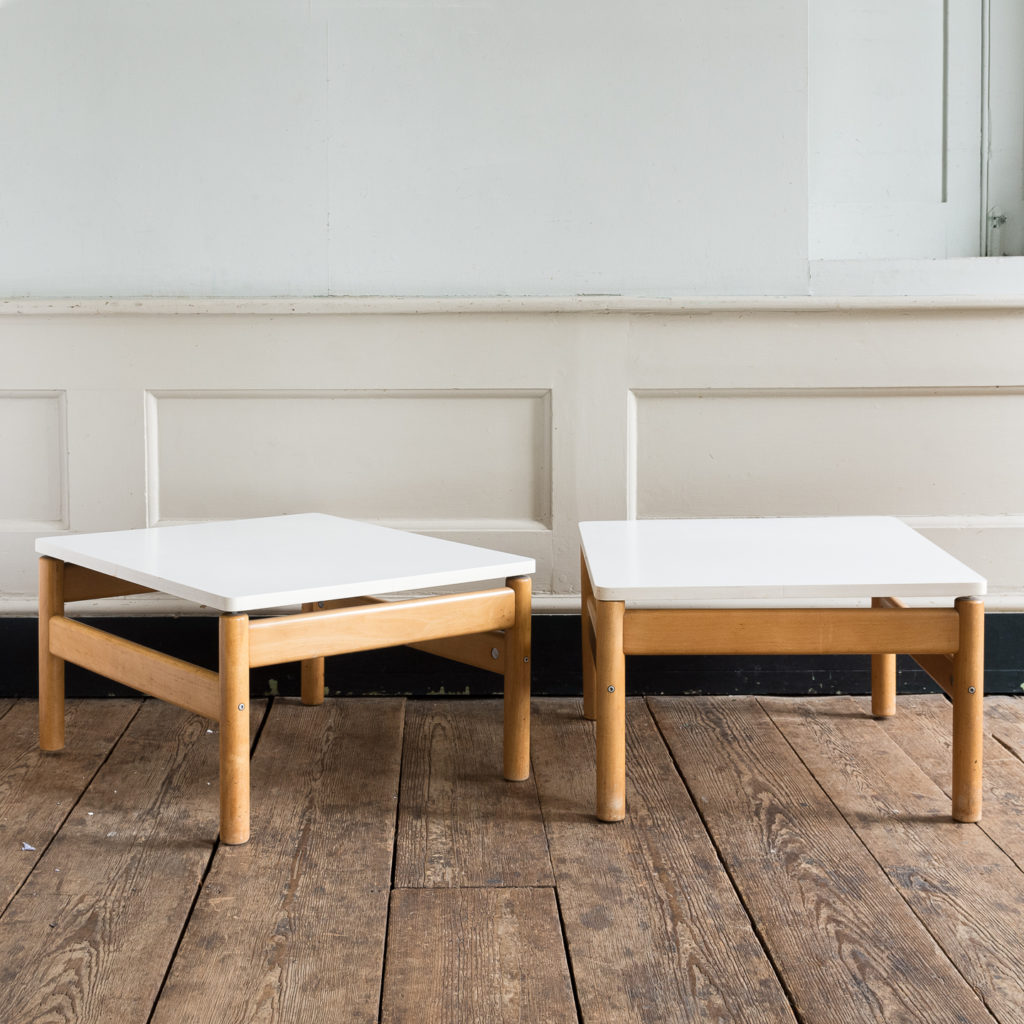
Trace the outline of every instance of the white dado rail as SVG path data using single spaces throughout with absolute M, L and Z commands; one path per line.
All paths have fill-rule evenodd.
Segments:
M 0 614 L 23 615 L 35 611 L 35 536 L 66 530 L 91 531 L 206 519 L 321 511 L 415 529 L 536 558 L 535 605 L 540 612 L 578 609 L 578 521 L 601 518 L 874 514 L 899 515 L 990 580 L 989 608 L 1024 611 L 1024 472 L 1018 452 L 1024 429 L 1024 298 L 786 298 L 642 299 L 583 295 L 575 298 L 436 298 L 7 300 L 0 308 Z M 170 605 L 136 597 L 116 606 L 121 614 L 165 613 Z

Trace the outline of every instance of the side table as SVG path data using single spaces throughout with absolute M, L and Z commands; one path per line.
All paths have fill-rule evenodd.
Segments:
M 887 517 L 838 517 L 832 518 L 603 521 L 581 523 L 582 643 L 584 674 L 584 715 L 597 721 L 597 818 L 613 822 L 625 817 L 625 654 L 870 654 L 873 714 L 881 718 L 895 712 L 896 653 L 910 654 L 953 701 L 953 818 L 964 823 L 980 820 L 981 808 L 983 713 L 984 579 L 898 519 Z M 907 607 L 903 598 L 956 598 L 948 607 Z M 871 607 L 837 606 L 858 599 Z
M 303 704 L 319 704 L 324 698 L 324 656 L 407 644 L 504 675 L 504 777 L 513 781 L 529 776 L 529 728 L 532 559 L 326 515 L 306 514 L 81 535 L 61 535 L 40 539 L 39 640 L 40 744 L 45 751 L 64 747 L 64 663 L 68 661 L 220 723 L 220 840 L 231 845 L 249 839 L 249 668 L 300 660 Z M 64 616 L 65 602 L 142 593 L 155 590 L 219 610 L 219 672 L 212 672 Z M 450 595 L 383 601 L 378 595 L 501 580 L 504 584 Z M 249 612 L 301 605 L 301 611 L 250 618 Z

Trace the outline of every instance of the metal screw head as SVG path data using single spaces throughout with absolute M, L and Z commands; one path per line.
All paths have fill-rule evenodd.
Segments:
M 244 703 L 238 705 L 238 710 L 241 711 L 245 710 L 245 706 Z
M 976 688 L 972 686 L 967 689 L 970 694 L 974 694 L 976 692 Z
M 608 686 L 607 691 L 607 692 L 612 693 L 616 692 L 615 691 L 615 687 L 613 686 Z
M 497 660 L 500 655 L 498 648 L 491 648 L 490 655 L 492 659 Z

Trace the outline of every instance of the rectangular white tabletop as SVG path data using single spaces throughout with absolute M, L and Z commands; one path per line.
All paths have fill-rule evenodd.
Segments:
M 193 524 L 84 535 L 61 535 L 38 539 L 36 552 L 227 612 L 240 612 L 300 603 L 431 588 L 463 583 L 497 580 L 535 572 L 533 559 L 327 515 L 312 513 L 277 517 Z
M 646 520 L 581 522 L 582 547 L 596 598 L 603 600 L 655 602 L 826 598 L 982 596 L 986 591 L 986 580 L 898 519 L 886 517 Z

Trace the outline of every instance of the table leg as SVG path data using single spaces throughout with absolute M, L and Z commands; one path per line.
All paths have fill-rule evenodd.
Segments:
M 625 657 L 623 649 L 623 623 L 625 611 L 624 602 L 601 601 L 597 603 L 596 644 L 596 765 L 597 787 L 596 814 L 600 820 L 610 822 L 622 820 L 625 816 Z
M 324 699 L 325 666 L 323 657 L 304 660 L 300 663 L 301 697 L 302 704 L 309 706 L 314 706 L 322 704 Z M 307 603 L 302 605 L 302 612 L 314 612 L 321 606 L 316 603 Z
M 41 749 L 48 751 L 62 750 L 65 744 L 65 696 L 64 661 L 50 652 L 50 618 L 64 615 L 64 562 L 44 556 L 39 561 L 39 635 L 38 640 L 39 680 L 39 728 Z
M 249 702 L 249 619 L 246 614 L 220 616 L 220 679 L 221 701 L 220 734 L 220 836 L 222 843 L 232 845 L 246 843 L 250 834 L 250 802 L 249 779 L 250 757 Z
M 871 714 L 877 718 L 891 717 L 895 714 L 896 692 L 896 653 L 879 653 L 871 655 Z M 872 598 L 871 604 L 873 608 L 888 607 L 880 598 Z
M 515 623 L 505 634 L 503 773 L 507 781 L 522 781 L 528 779 L 530 772 L 530 730 L 532 581 L 530 577 L 513 577 L 505 581 L 514 594 L 515 608 Z
M 593 721 L 596 717 L 596 671 L 592 641 L 592 625 L 590 619 L 590 606 L 593 596 L 592 585 L 584 556 L 581 550 L 581 632 L 583 688 L 583 714 L 586 719 Z
M 952 776 L 953 798 L 953 819 L 963 822 L 980 821 L 982 806 L 983 695 L 984 643 L 984 602 L 975 598 L 959 598 L 956 602 L 959 619 L 959 648 L 953 660 L 953 763 Z

